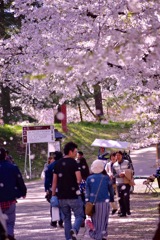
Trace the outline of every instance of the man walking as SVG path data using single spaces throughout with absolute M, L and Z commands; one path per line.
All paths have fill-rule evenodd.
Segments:
M 0 208 L 2 209 L 2 213 L 7 215 L 7 220 L 6 220 L 8 239 L 11 240 L 15 240 L 14 235 L 14 230 L 16 214 L 16 199 L 21 197 L 25 197 L 26 195 L 27 190 L 25 185 L 21 174 L 18 167 L 15 165 L 6 160 L 5 161 L 6 153 L 6 152 L 4 148 L 0 148 Z
M 78 233 L 82 223 L 84 219 L 83 203 L 80 194 L 79 188 L 79 184 L 82 180 L 80 170 L 76 161 L 75 158 L 77 154 L 77 146 L 76 144 L 72 142 L 68 142 L 64 147 L 64 154 L 65 156 L 57 162 L 54 168 L 53 182 L 52 187 L 52 196 L 57 195 L 58 197 L 60 206 L 62 211 L 64 215 L 64 219 L 65 237 L 66 240 L 71 240 L 69 239 L 76 240 L 76 236 Z M 72 226 L 71 219 L 71 212 L 73 211 L 75 217 L 75 221 L 73 225 Z

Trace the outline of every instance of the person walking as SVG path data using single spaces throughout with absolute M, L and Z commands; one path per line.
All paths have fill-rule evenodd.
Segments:
M 116 158 L 116 152 L 112 152 L 110 155 L 110 162 L 107 163 L 105 167 L 106 172 L 110 178 L 110 180 L 111 180 L 114 191 L 114 195 L 118 196 L 117 195 L 117 191 L 116 180 L 114 176 L 113 175 L 113 164 L 117 161 Z M 114 215 L 117 211 L 118 210 L 117 206 L 118 205 L 114 202 L 111 203 L 112 209 L 112 215 Z
M 6 215 L 2 213 L 1 207 L 0 209 L 0 240 L 8 240 L 6 226 Z
M 78 151 L 77 154 L 77 159 L 76 159 L 81 171 L 81 175 L 83 180 L 87 180 L 86 179 L 90 174 L 89 167 L 85 158 L 84 159 L 84 155 L 82 151 Z
M 57 162 L 54 168 L 53 180 L 52 187 L 52 196 L 58 195 L 57 196 L 59 200 L 59 205 L 61 209 L 64 216 L 64 221 L 65 239 L 68 240 L 72 239 L 73 240 L 77 240 L 76 236 L 78 233 L 82 223 L 84 219 L 83 203 L 80 194 L 79 185 L 82 180 L 81 173 L 79 169 L 78 165 L 75 159 L 77 154 L 77 148 L 78 146 L 73 142 L 68 142 L 64 147 L 64 154 L 65 156 Z M 73 225 L 72 224 L 71 219 L 71 215 L 72 211 L 73 211 L 75 218 Z
M 79 186 L 80 190 L 83 203 L 84 215 L 85 216 L 84 219 L 84 223 L 83 221 L 81 227 L 85 227 L 85 219 L 86 219 L 85 212 L 85 194 L 86 180 L 87 178 L 90 174 L 89 167 L 82 151 L 78 151 L 77 155 L 77 159 L 76 159 L 81 172 L 82 180 Z
M 55 151 L 52 156 L 53 160 L 47 167 L 45 173 L 45 177 L 44 186 L 45 188 L 46 196 L 45 196 L 48 202 L 50 203 L 50 200 L 52 196 L 52 189 L 53 173 L 55 165 L 59 159 L 60 159 L 64 156 L 63 155 L 60 151 Z M 50 208 L 51 222 L 50 224 L 51 226 L 56 228 L 57 226 L 57 221 L 52 221 L 52 208 L 50 204 Z M 59 227 L 63 227 L 62 213 L 61 215 L 60 213 L 60 217 L 61 217 L 59 221 L 58 220 Z
M 41 179 L 44 179 L 45 182 L 45 173 L 49 164 L 51 164 L 54 160 L 53 156 L 49 156 L 46 163 L 44 165 L 43 169 L 41 173 Z
M 108 222 L 110 210 L 110 202 L 114 202 L 114 194 L 112 186 L 112 184 L 109 177 L 106 173 L 104 169 L 104 165 L 103 161 L 99 160 L 94 160 L 91 166 L 91 171 L 93 174 L 88 177 L 86 181 L 86 202 L 88 201 L 95 204 L 95 211 L 91 217 L 91 222 L 90 220 L 86 220 L 86 224 L 89 230 L 89 236 L 94 239 L 99 240 L 106 240 L 108 235 Z
M 130 171 L 130 174 L 133 174 L 133 171 L 129 161 L 123 158 L 123 153 L 120 151 L 119 150 L 116 154 L 117 161 L 113 164 L 113 174 L 116 179 L 116 182 L 118 194 L 120 209 L 119 216 L 122 217 L 126 217 L 126 215 L 131 215 L 130 208 L 130 187 L 129 183 L 125 183 L 125 177 Z
M 0 148 L 0 207 L 2 211 L 2 213 L 7 215 L 7 220 L 6 220 L 8 239 L 11 240 L 15 240 L 14 233 L 15 222 L 16 216 L 16 199 L 21 197 L 25 198 L 26 197 L 27 189 L 26 187 L 20 171 L 18 167 L 5 159 L 6 155 L 6 151 L 4 148 Z

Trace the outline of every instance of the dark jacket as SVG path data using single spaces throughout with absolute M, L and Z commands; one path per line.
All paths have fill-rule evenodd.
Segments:
M 15 165 L 5 160 L 1 160 L 0 163 L 0 202 L 2 202 L 11 201 L 21 197 L 25 197 L 26 195 L 27 189 L 24 183 L 24 181 L 20 172 L 19 168 Z
M 87 163 L 85 158 L 83 157 L 77 160 L 78 166 L 80 168 L 81 174 L 83 180 L 86 180 L 87 178 L 90 174 L 89 167 Z
M 53 173 L 54 167 L 56 163 L 56 161 L 53 162 L 47 166 L 47 168 L 45 172 L 45 179 L 44 183 L 45 191 L 47 191 L 51 190 L 53 177 Z

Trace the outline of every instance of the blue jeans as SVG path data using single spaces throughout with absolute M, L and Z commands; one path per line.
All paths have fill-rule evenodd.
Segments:
M 83 204 L 81 197 L 79 195 L 78 199 L 59 199 L 59 204 L 63 214 L 64 214 L 64 222 L 65 236 L 66 240 L 67 240 L 71 239 L 70 232 L 71 229 L 73 229 L 78 233 L 82 223 L 84 219 L 84 215 Z M 71 220 L 71 214 L 73 210 L 73 212 L 75 217 L 75 222 L 74 220 L 73 226 Z
M 7 234 L 13 236 L 14 236 L 14 230 L 16 215 L 16 205 L 14 202 L 9 208 L 2 210 L 3 213 L 7 215 L 8 219 L 6 220 L 7 230 Z

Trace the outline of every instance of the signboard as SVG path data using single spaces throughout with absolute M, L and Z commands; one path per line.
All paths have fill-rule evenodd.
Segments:
M 54 126 L 53 126 L 47 125 L 49 126 L 25 126 L 23 127 L 22 136 L 22 140 L 24 144 L 29 143 L 38 143 L 49 142 L 53 142 L 55 141 L 55 137 Z

